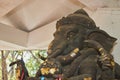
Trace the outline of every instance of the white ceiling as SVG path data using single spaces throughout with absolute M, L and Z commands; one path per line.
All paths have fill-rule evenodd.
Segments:
M 63 16 L 65 16 L 77 10 L 78 9 L 83 8 L 91 15 L 99 8 L 120 8 L 120 0 L 0 0 L 0 49 L 35 49 L 46 48 L 51 40 L 52 40 L 52 34 L 55 30 L 55 24 L 57 20 Z

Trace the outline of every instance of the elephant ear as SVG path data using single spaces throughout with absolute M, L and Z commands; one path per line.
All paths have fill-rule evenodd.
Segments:
M 99 30 L 96 30 L 90 31 L 87 37 L 88 39 L 97 41 L 98 42 L 103 46 L 106 51 L 110 52 L 113 47 L 115 42 L 117 39 L 111 36 L 104 31 L 102 30 L 97 29 Z

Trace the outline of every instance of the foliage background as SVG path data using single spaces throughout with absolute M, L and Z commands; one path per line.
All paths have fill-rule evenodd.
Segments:
M 9 64 L 12 62 L 17 60 L 18 59 L 24 58 L 23 59 L 24 61 L 27 69 L 29 73 L 30 76 L 34 77 L 36 73 L 39 68 L 40 64 L 44 61 L 41 59 L 41 55 L 43 57 L 47 57 L 47 55 L 46 50 L 21 50 L 17 51 L 4 51 L 4 54 L 6 54 L 6 52 L 10 52 L 9 53 L 6 59 L 7 68 L 7 72 L 6 73 L 8 77 L 8 80 L 16 80 L 15 77 L 16 73 L 15 75 L 15 71 L 16 65 L 11 67 L 9 67 Z M 2 80 L 2 60 L 1 51 L 0 54 L 0 80 Z

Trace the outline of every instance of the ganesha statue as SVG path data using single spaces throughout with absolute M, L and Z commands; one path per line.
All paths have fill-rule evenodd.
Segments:
M 112 54 L 111 53 L 116 40 L 118 40 L 117 39 L 111 36 L 106 32 L 98 27 L 97 27 L 95 23 L 83 9 L 80 9 L 73 13 L 68 15 L 69 16 L 64 17 L 58 21 L 57 20 L 56 26 L 56 30 L 54 34 L 54 40 L 52 40 L 48 48 L 48 59 L 54 58 L 55 60 L 59 62 L 62 68 L 62 79 L 69 80 L 120 80 L 120 65 L 115 62 Z
M 80 9 L 73 13 L 68 15 L 69 16 L 64 17 L 58 21 L 57 20 L 56 26 L 56 30 L 54 34 L 54 38 L 51 42 L 48 47 L 48 52 L 47 50 L 48 56 L 45 61 L 41 64 L 39 69 L 37 72 L 35 77 L 33 78 L 31 78 L 28 76 L 23 79 L 19 79 L 22 80 L 120 80 L 120 65 L 114 61 L 114 58 L 112 54 L 113 47 L 117 39 L 109 35 L 108 33 L 96 26 L 95 22 L 89 16 L 83 9 Z

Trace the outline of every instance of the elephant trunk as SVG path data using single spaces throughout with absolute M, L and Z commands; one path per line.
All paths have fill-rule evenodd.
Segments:
M 49 56 L 47 57 L 50 58 L 54 58 L 61 54 L 62 54 L 63 51 L 66 47 L 67 43 L 64 39 L 62 42 L 61 40 L 59 44 L 58 40 L 53 40 L 50 44 L 48 50 L 48 52 L 47 52 Z
M 60 49 L 56 49 L 55 51 L 48 56 L 48 58 L 53 58 L 59 55 L 60 55 L 61 51 Z M 50 51 L 49 49 L 48 51 Z M 48 52 L 48 54 L 49 54 L 49 53 Z

